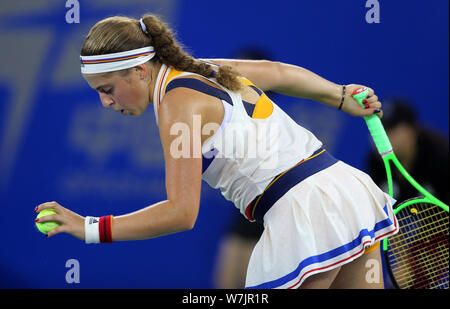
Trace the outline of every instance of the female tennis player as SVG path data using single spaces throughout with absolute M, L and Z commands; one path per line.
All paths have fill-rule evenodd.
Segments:
M 381 240 L 396 233 L 398 225 L 392 211 L 393 200 L 378 188 L 368 175 L 334 158 L 313 134 L 299 125 L 265 95 L 264 91 L 269 90 L 296 97 L 312 99 L 355 116 L 365 116 L 377 113 L 381 116 L 381 104 L 371 88 L 365 102 L 366 108 L 361 108 L 351 95 L 360 85 L 337 85 L 301 67 L 277 62 L 216 59 L 195 59 L 186 53 L 175 39 L 169 27 L 156 16 L 149 14 L 138 20 L 125 17 L 110 17 L 95 24 L 86 37 L 81 52 L 81 71 L 88 84 L 98 92 L 103 105 L 125 115 L 140 116 L 152 103 L 158 125 L 165 159 L 167 199 L 135 212 L 119 216 L 83 217 L 54 202 L 42 203 L 35 211 L 53 208 L 57 214 L 41 217 L 38 222 L 57 221 L 62 225 L 50 231 L 48 237 L 65 232 L 90 243 L 146 239 L 192 229 L 198 214 L 202 179 L 233 203 L 248 220 L 263 223 L 264 231 L 253 251 L 247 271 L 246 288 L 383 288 L 380 252 L 376 248 Z M 379 275 L 368 275 L 377 262 Z

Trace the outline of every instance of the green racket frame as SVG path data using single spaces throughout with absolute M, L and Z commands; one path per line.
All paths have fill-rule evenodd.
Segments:
M 425 197 L 421 198 L 417 198 L 406 201 L 393 209 L 395 215 L 402 209 L 412 204 L 420 202 L 431 203 L 439 206 L 449 213 L 449 206 L 444 203 L 435 197 L 425 189 L 418 183 L 413 178 L 405 169 L 401 164 L 394 153 L 391 144 L 381 121 L 377 114 L 373 115 L 364 117 L 366 123 L 375 145 L 383 160 L 386 171 L 388 183 L 388 192 L 391 197 L 393 197 L 393 186 L 390 162 L 393 162 L 400 172 L 409 182 L 413 186 Z M 361 88 L 353 93 L 353 98 L 363 107 L 365 106 L 362 102 L 366 97 L 369 91 L 367 88 Z M 383 250 L 387 251 L 388 244 L 387 239 L 383 239 Z

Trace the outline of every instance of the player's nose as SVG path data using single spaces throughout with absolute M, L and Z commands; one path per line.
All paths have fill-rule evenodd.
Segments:
M 113 105 L 114 103 L 114 101 L 109 95 L 101 93 L 99 94 L 102 105 L 106 108 L 107 108 Z

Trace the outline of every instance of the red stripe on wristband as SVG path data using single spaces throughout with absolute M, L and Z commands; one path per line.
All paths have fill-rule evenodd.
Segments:
M 107 215 L 109 216 L 104 216 L 99 218 L 99 226 L 98 224 L 99 232 L 99 237 L 100 243 L 111 243 L 113 242 L 112 235 L 112 224 L 113 216 L 111 215 Z
M 113 216 L 111 215 L 107 215 L 109 216 L 104 216 L 99 219 L 99 235 L 100 243 L 111 243 L 113 242 L 112 235 L 112 222 Z
M 112 243 L 113 242 L 112 237 L 112 216 L 110 215 L 105 217 L 105 242 L 110 243 Z
M 105 241 L 105 217 L 100 217 L 99 222 L 99 237 L 100 243 L 104 243 Z

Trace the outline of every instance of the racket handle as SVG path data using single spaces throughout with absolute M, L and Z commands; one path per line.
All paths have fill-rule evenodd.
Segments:
M 370 133 L 372 137 L 376 147 L 379 153 L 384 156 L 392 152 L 392 148 L 391 144 L 387 135 L 380 119 L 377 115 L 373 115 L 364 117 L 365 120 Z M 369 91 L 366 87 L 355 90 L 352 95 L 354 99 L 358 102 L 360 106 L 364 108 L 364 104 L 362 102 L 366 97 Z

